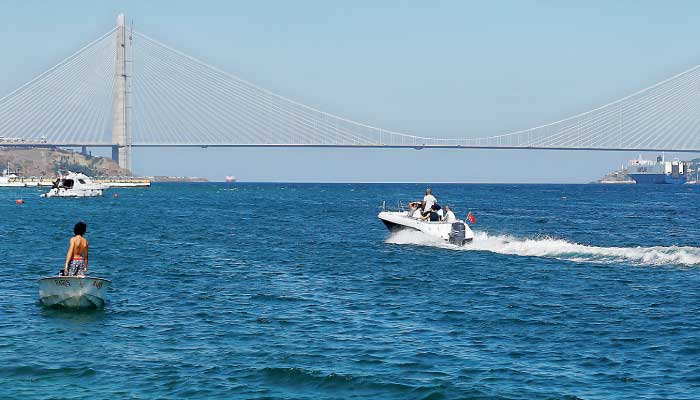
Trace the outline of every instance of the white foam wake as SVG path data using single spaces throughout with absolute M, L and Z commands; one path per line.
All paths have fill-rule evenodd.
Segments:
M 700 265 L 700 248 L 675 246 L 664 247 L 660 246 L 648 247 L 602 247 L 573 243 L 565 240 L 546 237 L 534 238 L 518 238 L 508 235 L 490 235 L 484 232 L 474 232 L 475 236 L 473 242 L 462 247 L 451 245 L 441 240 L 416 231 L 401 231 L 392 234 L 385 242 L 395 244 L 410 244 L 443 248 L 464 251 L 486 251 L 501 254 L 561 259 L 578 262 L 603 263 L 624 263 L 640 265 Z

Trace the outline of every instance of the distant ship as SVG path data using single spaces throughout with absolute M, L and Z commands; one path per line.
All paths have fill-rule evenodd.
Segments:
M 627 173 L 637 184 L 683 184 L 687 182 L 689 173 L 687 164 L 677 159 L 670 161 L 666 161 L 663 155 L 657 157 L 656 161 L 644 160 L 641 156 L 637 159 L 629 161 Z
M 232 183 L 236 181 L 236 178 L 233 176 L 226 176 L 225 181 L 228 183 Z

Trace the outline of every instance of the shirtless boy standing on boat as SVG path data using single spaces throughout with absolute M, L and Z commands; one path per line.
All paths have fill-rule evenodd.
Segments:
M 88 241 L 82 236 L 86 233 L 87 225 L 83 222 L 78 222 L 74 227 L 74 232 L 75 236 L 70 239 L 70 243 L 63 271 L 63 276 L 70 276 L 83 275 L 87 274 L 88 262 Z

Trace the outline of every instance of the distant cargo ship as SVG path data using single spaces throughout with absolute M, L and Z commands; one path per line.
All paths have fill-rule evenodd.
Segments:
M 677 159 L 670 161 L 666 161 L 663 155 L 657 157 L 656 161 L 644 160 L 641 156 L 637 159 L 630 161 L 627 168 L 627 174 L 638 184 L 685 184 L 688 180 L 688 168 L 687 164 Z

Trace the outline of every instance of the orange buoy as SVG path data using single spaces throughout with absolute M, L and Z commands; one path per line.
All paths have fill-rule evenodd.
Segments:
M 14 202 L 18 205 L 24 204 L 24 200 L 22 199 L 18 199 Z

